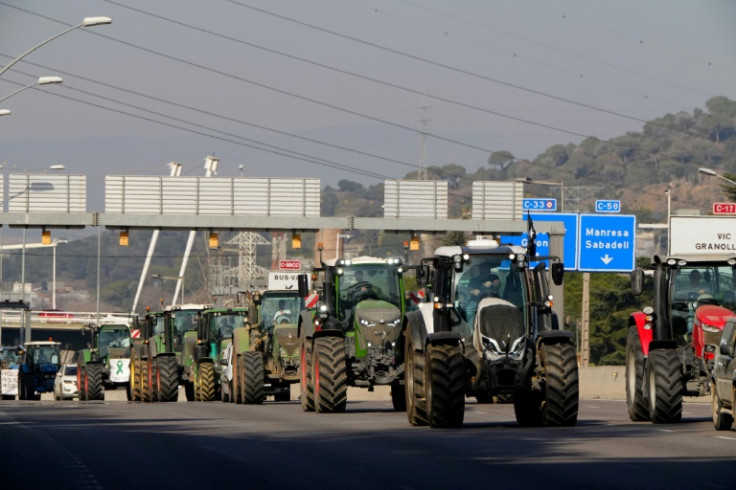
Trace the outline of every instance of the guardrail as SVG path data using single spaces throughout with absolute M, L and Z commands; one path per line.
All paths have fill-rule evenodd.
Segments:
M 97 312 L 74 312 L 52 311 L 30 311 L 30 319 L 31 325 L 46 325 L 62 327 L 66 325 L 73 326 L 92 324 L 97 322 L 98 316 Z M 99 312 L 99 323 L 121 323 L 132 326 L 134 315 L 126 313 L 116 312 Z M 2 326 L 20 326 L 23 322 L 23 315 L 24 311 L 19 309 L 2 309 L 0 313 L 2 321 Z

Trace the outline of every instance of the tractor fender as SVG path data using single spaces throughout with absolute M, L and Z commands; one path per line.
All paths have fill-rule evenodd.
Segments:
M 459 332 L 451 331 L 445 331 L 432 333 L 427 334 L 427 339 L 426 344 L 435 346 L 438 345 L 462 345 L 462 337 Z
M 345 338 L 345 332 L 339 329 L 324 329 L 322 330 L 315 331 L 311 334 L 313 338 L 326 337 L 336 337 Z
M 640 311 L 638 311 L 631 314 L 629 318 L 629 326 L 636 326 L 643 353 L 646 357 L 651 349 L 651 345 L 654 333 L 654 327 L 652 324 L 648 323 L 646 319 L 647 315 Z
M 544 344 L 548 345 L 560 343 L 571 342 L 572 340 L 572 332 L 563 330 L 552 330 L 546 331 L 539 332 L 538 339 L 538 344 Z
M 434 333 L 434 321 L 433 317 L 434 313 L 434 303 L 421 303 L 419 306 L 418 311 L 421 316 L 424 329 L 425 333 Z
M 410 338 L 407 339 L 416 351 L 424 351 L 425 341 L 427 337 L 426 326 L 424 319 L 420 311 L 415 311 L 407 314 L 406 317 L 406 321 L 407 325 L 405 330 L 409 333 Z
M 311 338 L 314 332 L 314 323 L 313 321 L 316 310 L 303 310 L 300 315 L 298 323 L 298 335 L 300 339 Z
M 246 351 L 250 349 L 250 327 L 238 327 L 233 329 L 232 348 L 233 354 L 239 354 Z

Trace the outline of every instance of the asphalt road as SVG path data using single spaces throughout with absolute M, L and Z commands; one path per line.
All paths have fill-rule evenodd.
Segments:
M 624 402 L 607 400 L 581 401 L 578 424 L 571 428 L 521 428 L 516 425 L 512 405 L 480 405 L 468 402 L 464 429 L 449 430 L 409 427 L 404 413 L 394 413 L 388 400 L 351 401 L 345 414 L 303 413 L 298 401 L 250 406 L 224 404 L 220 402 L 149 404 L 116 401 L 92 402 L 0 401 L 0 486 L 11 489 L 238 488 L 409 489 L 485 487 L 494 488 L 673 488 L 698 487 L 731 489 L 736 481 L 736 432 L 715 432 L 707 404 L 685 404 L 684 422 L 673 425 L 634 424 L 627 419 Z

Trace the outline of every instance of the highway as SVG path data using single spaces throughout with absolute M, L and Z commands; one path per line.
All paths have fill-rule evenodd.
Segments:
M 581 400 L 578 425 L 571 428 L 521 428 L 516 425 L 512 405 L 481 405 L 468 402 L 463 429 L 449 430 L 409 427 L 404 414 L 392 412 L 390 401 L 371 397 L 349 402 L 346 414 L 304 413 L 298 401 L 250 406 L 226 404 L 220 402 L 149 404 L 110 400 L 123 393 L 115 392 L 103 402 L 4 401 L 0 405 L 2 487 L 11 489 L 242 488 L 356 489 L 511 488 L 695 488 L 732 489 L 736 480 L 736 431 L 716 432 L 710 419 L 710 406 L 705 403 L 686 403 L 683 422 L 672 426 L 629 422 L 623 400 Z

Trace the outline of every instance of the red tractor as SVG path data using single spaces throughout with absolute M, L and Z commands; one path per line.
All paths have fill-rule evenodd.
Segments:
M 628 413 L 632 421 L 651 421 L 655 423 L 673 423 L 681 420 L 683 396 L 704 396 L 710 393 L 710 383 L 715 351 L 727 318 L 734 315 L 736 282 L 736 257 L 700 256 L 654 257 L 653 264 L 645 270 L 653 275 L 653 305 L 632 314 L 629 319 L 626 354 L 626 389 Z M 645 268 L 638 268 L 632 275 L 632 287 L 634 294 L 640 294 L 644 286 Z

